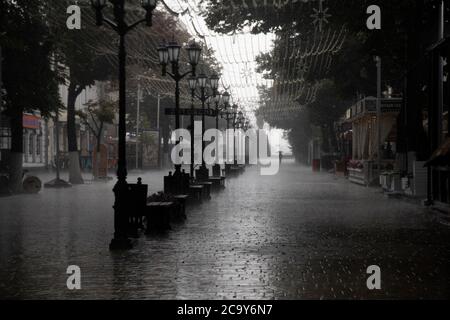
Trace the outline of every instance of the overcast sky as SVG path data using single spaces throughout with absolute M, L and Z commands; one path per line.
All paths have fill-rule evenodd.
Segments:
M 257 124 L 252 113 L 258 106 L 259 97 L 258 93 L 257 86 L 262 85 L 271 86 L 271 81 L 265 79 L 255 70 L 257 65 L 255 59 L 259 54 L 270 51 L 273 45 L 274 34 L 260 34 L 256 35 L 250 34 L 247 29 L 242 32 L 230 35 L 223 35 L 215 33 L 207 27 L 203 18 L 199 15 L 198 6 L 199 0 L 191 0 L 187 1 L 179 0 L 166 0 L 166 4 L 175 12 L 186 12 L 179 16 L 180 21 L 195 38 L 199 40 L 203 37 L 205 44 L 209 47 L 214 49 L 216 58 L 222 66 L 221 89 L 226 89 L 232 94 L 233 102 L 236 102 L 246 110 L 253 123 Z M 289 145 L 283 138 L 283 131 L 279 130 L 271 130 L 267 127 L 270 131 L 269 135 L 271 144 L 277 150 L 281 149 L 284 153 L 289 151 Z M 188 12 L 184 11 L 189 8 Z

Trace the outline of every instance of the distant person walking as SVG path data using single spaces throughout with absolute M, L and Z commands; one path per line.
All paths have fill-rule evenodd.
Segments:
M 279 151 L 279 162 L 281 165 L 282 161 L 283 155 L 282 151 Z

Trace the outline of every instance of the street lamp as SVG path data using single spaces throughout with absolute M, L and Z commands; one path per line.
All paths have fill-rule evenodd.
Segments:
M 244 120 L 243 113 L 242 111 L 239 111 L 237 116 L 238 126 L 240 128 L 239 126 L 241 125 L 243 120 Z
M 221 112 L 226 111 L 227 109 L 230 98 L 230 95 L 227 91 L 223 93 L 222 94 L 218 92 L 214 98 L 216 117 L 216 130 L 219 130 L 219 117 L 221 116 Z M 218 152 L 216 152 L 216 164 L 212 167 L 213 172 L 213 176 L 221 176 L 221 167 L 218 160 Z M 220 147 L 217 141 L 216 151 Z
M 229 91 L 225 91 L 222 96 L 223 102 L 225 106 L 227 106 L 230 100 L 231 96 L 228 92 Z
M 158 46 L 159 61 L 162 67 L 162 74 L 164 77 L 167 73 L 176 83 L 175 94 L 175 129 L 180 129 L 180 81 L 189 74 L 195 77 L 196 67 L 199 62 L 201 50 L 200 46 L 193 41 L 186 47 L 188 53 L 189 63 L 191 66 L 191 70 L 183 74 L 180 73 L 179 66 L 179 60 L 181 52 L 181 47 L 176 41 L 172 41 L 165 45 Z M 175 165 L 175 172 L 174 176 L 179 176 L 181 173 L 181 165 Z M 167 65 L 170 63 L 172 67 L 172 72 L 167 71 Z M 176 141 L 177 145 L 180 141 Z M 190 86 L 191 82 L 189 82 Z
M 229 106 L 229 103 L 231 96 L 228 91 L 225 91 L 221 96 L 221 98 L 220 99 L 223 104 L 223 108 L 219 108 L 220 101 L 217 101 L 216 99 L 216 109 L 218 112 L 217 111 L 216 124 L 216 129 L 218 129 L 219 114 L 222 118 L 227 118 L 227 129 L 229 129 L 228 120 L 227 110 Z
M 194 145 L 194 125 L 195 127 L 194 118 L 194 106 L 195 92 L 197 83 L 197 79 L 195 76 L 191 75 L 188 79 L 189 88 L 191 92 L 191 113 L 190 117 L 191 123 L 190 127 L 191 127 L 190 131 L 191 137 L 191 158 L 190 169 L 190 173 L 192 180 L 194 177 L 194 164 L 195 160 Z
M 233 134 L 236 139 L 236 129 L 238 128 L 240 119 L 240 116 L 242 116 L 242 112 L 240 111 L 238 114 L 237 109 L 238 111 L 238 106 L 239 105 L 235 104 L 232 106 L 233 112 Z M 237 165 L 237 145 L 235 140 L 234 147 L 234 165 Z
M 226 121 L 226 125 L 227 133 L 230 128 L 230 121 L 234 118 L 233 107 L 230 107 L 229 103 L 231 98 L 231 96 L 227 91 L 222 94 L 222 98 L 224 106 L 223 107 L 221 113 L 221 117 L 225 119 Z M 230 172 L 231 164 L 227 163 L 225 165 L 225 172 L 228 173 Z M 228 139 L 227 141 L 227 146 L 226 151 L 227 149 L 227 154 L 226 156 L 228 161 L 228 149 L 229 151 L 228 144 Z
M 115 195 L 114 210 L 114 237 L 110 244 L 110 250 L 121 249 L 127 249 L 132 246 L 127 234 L 127 228 L 128 224 L 127 211 L 129 210 L 128 203 L 127 166 L 126 161 L 126 61 L 125 36 L 137 26 L 141 23 L 146 22 L 147 26 L 151 26 L 152 11 L 156 8 L 157 0 L 142 0 L 141 5 L 146 11 L 146 18 L 137 21 L 130 25 L 125 21 L 125 0 L 110 0 L 113 6 L 115 22 L 103 17 L 103 10 L 107 5 L 106 0 L 91 0 L 91 5 L 96 14 L 96 23 L 98 27 L 105 23 L 113 29 L 120 37 L 118 54 L 119 58 L 119 102 L 118 159 L 117 182 L 113 190 Z
M 214 92 L 217 91 L 219 85 L 219 81 L 220 79 L 218 75 L 214 73 L 210 78 L 210 82 L 211 88 Z
M 146 25 L 150 27 L 152 26 L 152 13 L 154 9 L 155 9 L 157 4 L 157 0 L 143 0 L 141 1 L 141 5 L 146 11 L 146 18 L 145 16 Z
M 200 91 L 200 95 L 195 95 L 195 88 L 191 87 L 192 92 L 193 96 L 198 98 L 202 103 L 202 137 L 205 133 L 205 120 L 206 110 L 205 106 L 207 103 L 210 104 L 211 100 L 217 96 L 217 91 L 220 77 L 215 73 L 209 77 L 203 73 L 198 75 L 196 84 Z M 202 164 L 198 171 L 198 176 L 201 180 L 205 180 L 209 178 L 209 172 L 206 166 L 205 160 L 202 155 Z M 205 142 L 202 138 L 202 154 L 205 149 Z M 211 94 L 207 94 L 208 87 L 212 90 Z

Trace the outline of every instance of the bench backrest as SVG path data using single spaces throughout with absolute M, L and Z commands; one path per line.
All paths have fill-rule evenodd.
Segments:
M 128 184 L 127 204 L 132 208 L 144 208 L 146 205 L 147 201 L 148 185 L 144 184 Z

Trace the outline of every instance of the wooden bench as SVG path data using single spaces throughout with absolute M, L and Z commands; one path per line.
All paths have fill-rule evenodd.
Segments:
M 212 170 L 213 174 L 212 172 L 213 177 L 220 177 L 222 174 L 222 170 L 220 164 L 215 164 L 212 168 Z
M 186 206 L 189 195 L 176 195 L 172 197 L 179 203 L 178 217 L 175 218 L 181 217 L 180 218 L 186 219 Z
M 165 231 L 171 229 L 170 222 L 170 218 L 172 214 L 171 211 L 175 210 L 176 203 L 172 202 L 151 202 L 147 203 L 145 215 L 147 220 L 147 224 L 146 233 L 150 233 L 153 231 Z
M 189 195 L 192 200 L 197 201 L 201 203 L 203 199 L 204 187 L 203 185 L 190 185 L 189 188 Z
M 212 183 L 214 187 L 219 188 L 225 188 L 225 182 L 226 178 L 224 176 L 216 177 L 215 178 L 214 176 L 209 178 L 209 182 L 211 182 Z
M 169 172 L 169 176 L 165 176 L 164 179 L 164 191 L 165 193 L 175 195 L 186 194 L 188 193 L 189 181 L 189 175 L 183 172 L 178 175 L 172 175 L 172 172 Z
M 194 185 L 199 185 L 204 187 L 203 197 L 206 201 L 207 200 L 211 199 L 211 188 L 213 183 L 212 182 L 202 181 L 200 182 L 194 182 L 193 186 Z
M 230 167 L 230 175 L 234 175 L 235 176 L 240 174 L 244 172 L 244 169 L 245 167 L 241 165 L 238 165 L 234 166 L 234 165 Z

